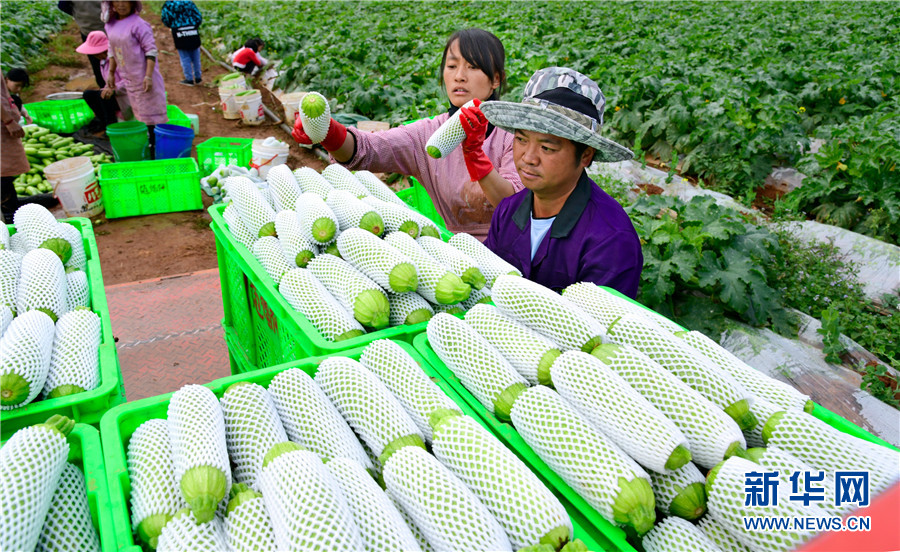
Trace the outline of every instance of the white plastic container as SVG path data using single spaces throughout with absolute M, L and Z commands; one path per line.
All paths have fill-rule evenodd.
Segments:
M 294 125 L 302 98 L 308 93 L 306 92 L 294 92 L 283 95 L 280 99 L 283 106 L 285 115 L 285 123 L 290 126 Z
M 44 168 L 44 175 L 53 187 L 54 193 L 59 200 L 67 217 L 89 217 L 98 215 L 103 209 L 101 190 L 90 158 L 83 156 L 60 160 Z
M 191 126 L 194 131 L 195 136 L 199 134 L 200 127 L 199 122 L 199 115 L 195 114 L 187 113 L 186 115 L 191 122 Z
M 251 167 L 256 168 L 259 173 L 259 178 L 265 179 L 268 172 L 272 167 L 286 163 L 289 153 L 289 145 L 276 139 L 272 136 L 264 140 L 256 139 L 253 142 L 251 148 Z
M 265 114 L 262 102 L 262 95 L 260 91 L 256 90 L 250 90 L 237 93 L 233 98 L 240 113 L 240 117 L 243 123 L 249 125 L 259 125 L 265 121 Z

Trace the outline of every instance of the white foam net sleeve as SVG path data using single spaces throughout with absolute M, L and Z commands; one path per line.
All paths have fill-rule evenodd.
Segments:
M 87 258 L 81 234 L 75 226 L 61 222 L 58 223 L 60 235 L 69 242 L 72 248 L 72 253 L 70 258 L 65 264 L 66 267 L 73 267 L 81 270 L 85 269 L 87 262 Z
M 438 129 L 433 132 L 426 142 L 425 149 L 429 156 L 437 158 L 443 158 L 462 144 L 466 137 L 461 121 L 461 112 L 457 111 L 450 116 Z M 471 107 L 475 105 L 473 101 L 469 101 L 461 107 Z M 437 150 L 437 154 L 431 152 L 435 149 Z
M 745 431 L 744 433 L 748 447 L 764 447 L 766 446 L 762 436 L 762 432 L 766 423 L 772 415 L 785 409 L 772 403 L 765 399 L 757 397 L 751 406 L 750 411 L 756 417 L 757 425 Z
M 670 471 L 666 473 L 649 472 L 651 480 L 657 508 L 666 515 L 670 515 L 669 506 L 676 497 L 690 485 L 694 483 L 698 483 L 705 484 L 705 478 L 693 462 L 689 462 L 679 469 Z
M 630 314 L 635 314 L 647 319 L 649 324 L 654 324 L 662 329 L 671 333 L 684 331 L 679 325 L 656 312 L 636 304 L 590 282 L 580 282 L 568 286 L 561 294 L 575 303 L 606 327 L 613 323 L 617 318 Z
M 381 294 L 384 298 L 385 304 L 389 305 L 387 296 L 383 288 L 348 262 L 333 255 L 325 255 L 314 258 L 307 267 L 313 274 L 340 303 L 349 313 L 355 313 L 357 299 L 360 294 L 367 291 L 373 291 Z
M 466 281 L 468 274 L 481 275 L 481 271 L 474 259 L 448 243 L 444 242 L 440 239 L 429 236 L 421 236 L 417 241 L 424 251 Z
M 315 382 L 306 372 L 296 368 L 292 368 L 280 373 L 273 378 L 268 388 L 289 439 L 294 442 L 304 446 L 326 460 L 338 457 L 345 457 L 355 460 L 368 469 L 372 469 L 372 465 L 357 438 L 341 414 Z
M 522 437 L 546 464 L 608 521 L 615 525 L 612 507 L 619 492 L 618 478 L 622 477 L 629 481 L 641 476 L 649 482 L 649 475 L 623 451 L 591 424 L 556 392 L 545 386 L 537 386 L 525 390 L 514 403 L 511 413 L 513 425 Z
M 802 507 L 799 503 L 779 497 L 776 505 L 754 507 L 745 505 L 747 494 L 747 472 L 761 472 L 760 466 L 749 461 L 736 457 L 731 457 L 723 463 L 708 490 L 708 514 L 718 521 L 736 538 L 746 547 L 755 551 L 785 552 L 794 550 L 813 536 L 812 532 L 776 530 L 766 531 L 744 531 L 743 518 L 748 517 L 772 518 L 793 517 L 810 517 L 818 515 L 812 509 Z
M 729 532 L 727 528 L 719 521 L 710 515 L 707 515 L 700 519 L 698 526 L 706 535 L 712 541 L 724 552 L 749 552 L 749 549 Z
M 522 276 L 521 272 L 512 265 L 494 253 L 476 238 L 466 233 L 458 233 L 451 237 L 448 242 L 451 245 L 471 257 L 478 265 L 486 279 L 488 287 L 493 287 L 495 279 L 501 275 L 515 275 Z
M 631 345 L 670 371 L 709 400 L 723 409 L 739 401 L 746 399 L 752 404 L 752 395 L 729 374 L 698 353 L 683 340 L 673 335 L 648 326 L 642 319 L 631 314 L 621 318 L 608 329 L 608 336 L 617 343 Z
M 321 174 L 335 189 L 347 191 L 357 198 L 362 198 L 370 195 L 368 189 L 359 180 L 355 175 L 343 166 L 338 164 L 331 164 L 324 168 Z
M 314 169 L 310 167 L 303 167 L 294 171 L 294 175 L 303 193 L 314 193 L 323 199 L 326 199 L 330 191 L 334 189 L 332 185 Z
M 278 550 L 363 550 L 363 542 L 358 527 L 342 494 L 319 456 L 309 451 L 293 451 L 282 454 L 269 463 L 260 474 L 259 484 L 275 533 Z
M 682 550 L 696 552 L 723 552 L 713 541 L 691 522 L 677 517 L 668 517 L 655 525 L 641 540 L 645 552 L 666 552 Z
M 46 249 L 35 249 L 23 255 L 17 293 L 16 308 L 18 315 L 33 309 L 46 309 L 54 313 L 57 318 L 68 312 L 66 281 L 64 266 L 57 255 Z
M 10 236 L 9 247 L 10 250 L 19 254 L 20 255 L 24 255 L 28 251 L 24 235 L 20 233 L 17 233 Z
M 245 227 L 253 237 L 259 237 L 260 229 L 267 224 L 274 223 L 275 212 L 258 188 L 248 177 L 234 177 L 229 179 L 229 194 Z
M 785 409 L 796 408 L 803 409 L 810 398 L 789 385 L 770 377 L 748 365 L 730 352 L 702 333 L 694 331 L 677 334 L 712 362 L 732 376 L 739 384 L 759 398 L 763 398 Z
M 870 491 L 873 496 L 885 490 L 900 478 L 900 452 L 860 439 L 839 431 L 826 423 L 801 410 L 793 409 L 785 412 L 769 438 L 767 445 L 778 447 L 814 468 L 832 474 L 838 471 L 865 471 L 869 473 Z
M 605 344 L 593 354 L 598 357 L 673 422 L 687 438 L 693 461 L 705 468 L 710 469 L 723 460 L 728 449 L 736 442 L 743 448 L 747 445 L 738 424 L 721 409 L 656 362 L 632 347 L 625 345 Z
M 81 269 L 66 273 L 67 304 L 69 309 L 73 310 L 79 307 L 91 308 L 90 292 L 90 288 L 87 274 Z
M 233 474 L 236 481 L 255 489 L 258 474 L 262 467 L 265 456 L 274 445 L 289 441 L 273 401 L 267 390 L 258 384 L 246 382 L 229 387 L 220 400 L 225 422 L 225 433 L 229 456 L 235 467 Z
M 321 333 L 327 339 L 333 341 L 338 337 L 353 330 L 364 331 L 360 323 L 338 302 L 315 276 L 306 269 L 296 268 L 287 272 L 282 279 L 279 290 L 293 308 L 304 315 Z
M 43 398 L 48 398 L 52 391 L 63 385 L 74 385 L 86 391 L 96 389 L 100 384 L 99 350 L 101 339 L 101 324 L 100 317 L 92 311 L 84 310 L 75 310 L 63 315 L 57 323 L 49 370 L 43 388 Z
M 405 202 L 397 196 L 397 194 L 392 190 L 382 181 L 371 172 L 367 170 L 359 170 L 353 173 L 353 174 L 366 189 L 370 195 L 386 202 L 395 204 L 409 209 Z
M 18 208 L 14 214 L 13 222 L 17 232 L 22 234 L 26 247 L 29 251 L 40 247 L 47 240 L 53 238 L 62 238 L 59 232 L 58 223 L 52 213 L 44 207 L 35 203 L 28 203 Z
M 569 351 L 562 354 L 551 366 L 552 380 L 559 394 L 578 409 L 593 424 L 630 456 L 645 468 L 661 473 L 667 472 L 666 463 L 678 446 L 689 447 L 684 435 L 670 420 L 607 365 L 592 355 L 578 351 Z
M 517 383 L 528 385 L 527 380 L 517 372 L 501 353 L 473 328 L 465 322 L 449 314 L 439 312 L 428 323 L 426 331 L 430 345 L 441 359 L 460 381 L 488 411 L 494 413 L 494 404 L 504 390 Z
M 455 304 L 468 296 L 458 295 L 455 290 L 451 296 L 440 295 L 440 284 L 444 282 L 455 283 L 454 288 L 468 292 L 471 288 L 463 283 L 460 278 L 446 267 L 437 261 L 423 249 L 414 238 L 403 232 L 394 232 L 385 236 L 384 241 L 398 249 L 403 254 L 411 259 L 418 275 L 418 293 L 433 303 L 446 304 Z
M 60 476 L 66 464 L 69 448 L 66 438 L 60 432 L 43 425 L 35 425 L 18 430 L 0 449 L 0 485 L 4 490 L 3 506 L 0 510 L 0 549 L 6 551 L 33 550 L 40 536 Z
M 100 540 L 92 521 L 84 475 L 78 467 L 67 462 L 58 481 L 44 525 L 37 544 L 36 551 L 62 551 L 101 552 Z
M 476 305 L 484 303 L 487 304 L 492 304 L 491 293 L 491 289 L 485 286 L 480 289 L 473 289 L 470 294 L 469 298 L 461 302 L 460 304 L 464 311 L 468 311 Z
M 319 252 L 318 246 L 310 241 L 302 230 L 297 214 L 292 210 L 283 210 L 276 215 L 275 224 L 278 241 L 285 258 L 291 268 L 299 266 L 298 261 L 298 256 L 301 252 L 305 252 L 306 257 L 315 257 Z
M 274 530 L 261 495 L 240 504 L 225 517 L 224 524 L 224 529 L 229 550 L 237 552 L 275 551 L 276 547 Z
M 303 235 L 309 240 L 323 247 L 329 245 L 335 241 L 340 227 L 340 223 L 335 213 L 325 202 L 320 195 L 310 192 L 305 192 L 299 196 L 294 206 Z M 315 236 L 312 228 L 316 223 L 323 224 L 330 228 L 326 221 L 330 221 L 333 228 L 331 235 Z
M 413 520 L 426 539 L 435 550 L 484 550 L 488 551 L 511 550 L 509 539 L 500 525 L 478 498 L 447 468 L 442 465 L 435 457 L 416 447 L 406 447 L 394 453 L 385 466 L 383 475 L 387 490 Z
M 538 368 L 547 353 L 554 350 L 559 352 L 558 347 L 547 338 L 521 323 L 502 313 L 495 306 L 484 304 L 476 304 L 465 314 L 465 321 L 469 324 L 490 343 L 495 346 L 512 365 L 531 385 L 538 385 Z
M 373 208 L 381 216 L 384 223 L 384 231 L 388 233 L 400 231 L 403 225 L 407 223 L 408 229 L 403 231 L 416 239 L 419 234 L 419 226 L 413 219 L 411 210 L 405 207 L 392 203 L 381 200 L 373 196 L 367 196 L 361 200 Z
M 432 220 L 411 208 L 409 208 L 412 213 L 412 220 L 418 224 L 419 228 L 419 236 L 425 235 L 425 231 L 428 227 L 432 230 L 432 234 L 436 236 L 440 236 L 442 231 Z
M 171 516 L 187 505 L 181 495 L 173 461 L 173 453 L 169 437 L 167 420 L 161 419 L 151 419 L 142 423 L 131 436 L 127 449 L 127 463 L 131 489 L 131 502 L 132 528 L 136 529 L 143 520 L 154 515 L 165 514 Z
M 398 401 L 376 376 L 357 361 L 344 357 L 329 357 L 321 362 L 315 380 L 351 427 L 370 448 L 376 456 L 381 457 L 385 447 L 400 438 L 416 435 L 424 442 L 424 437 Z
M 10 306 L 4 304 L 0 304 L 0 338 L 4 334 L 7 328 L 12 321 L 14 317 L 12 310 Z
M 434 315 L 434 310 L 429 302 L 416 292 L 411 292 L 396 294 L 390 292 L 387 294 L 390 305 L 390 326 L 399 326 L 407 324 L 408 317 L 414 312 L 422 310 L 428 311 L 429 317 Z
M 258 237 L 250 232 L 246 227 L 241 219 L 235 204 L 231 203 L 223 210 L 223 217 L 228 225 L 228 229 L 234 238 L 252 252 L 254 244 Z
M 293 259 L 289 261 L 285 256 L 278 238 L 271 236 L 267 236 L 259 239 L 253 245 L 253 254 L 263 267 L 275 283 L 276 287 L 279 285 L 284 274 L 296 266 Z
M 192 384 L 184 386 L 172 395 L 167 412 L 168 430 L 174 458 L 176 479 L 180 482 L 185 473 L 192 468 L 200 466 L 208 466 L 220 470 L 226 478 L 225 494 L 221 502 L 226 504 L 232 483 L 232 476 L 225 434 L 225 424 L 222 410 L 216 397 L 209 388 Z
M 229 550 L 227 541 L 221 520 L 215 516 L 211 521 L 199 524 L 191 511 L 184 511 L 168 522 L 163 528 L 158 541 L 157 552 L 220 552 L 224 550 Z
M 17 299 L 17 291 L 21 265 L 22 261 L 22 255 L 11 250 L 0 250 L 0 305 L 7 305 L 12 309 L 16 309 Z
M 435 410 L 442 409 L 459 410 L 458 406 L 437 385 L 405 350 L 393 341 L 382 339 L 371 343 L 365 348 L 359 362 L 373 373 L 396 398 L 424 436 L 427 443 L 432 441 L 432 430 L 428 419 Z
M 420 549 L 424 552 L 434 552 L 433 548 L 415 522 L 403 508 L 394 496 L 385 490 L 386 495 L 399 513 L 413 535 Z
M 9 231 L 6 224 L 0 224 L 0 250 L 7 249 L 9 246 L 9 240 L 10 236 Z
M 548 337 L 566 350 L 582 350 L 589 343 L 596 342 L 597 338 L 603 339 L 605 328 L 576 305 L 553 291 L 535 282 L 520 277 L 500 276 L 491 287 L 493 301 L 500 310 Z
M 444 421 L 437 429 L 433 444 L 433 451 L 436 458 L 465 484 L 487 508 L 504 529 L 514 549 L 518 549 L 538 544 L 543 537 L 558 527 L 565 527 L 572 539 L 572 524 L 563 506 L 553 494 L 531 471 L 526 465 L 475 420 L 468 416 L 454 416 Z
M 337 246 L 342 258 L 348 261 L 382 287 L 387 290 L 391 290 L 390 275 L 394 268 L 405 263 L 414 268 L 415 266 L 411 259 L 392 246 L 371 233 L 358 228 L 351 228 L 341 233 L 337 240 Z
M 463 308 L 461 303 L 447 304 L 442 304 L 430 303 L 431 306 L 435 313 L 459 314 L 465 312 Z
M 364 216 L 370 213 L 378 213 L 375 209 L 366 203 L 362 201 L 346 190 L 335 189 L 329 193 L 326 204 L 333 211 L 337 218 L 342 232 L 351 228 L 358 228 Z M 383 225 L 380 225 L 374 234 L 380 235 L 383 231 Z
M 816 470 L 792 455 L 775 446 L 768 446 L 756 462 L 766 471 L 779 471 L 779 491 L 789 497 L 792 484 L 790 478 L 794 473 L 799 472 L 797 492 L 801 494 L 805 491 L 805 473 L 810 472 L 816 476 Z M 819 487 L 824 489 L 824 500 L 810 503 L 813 507 L 823 509 L 822 515 L 831 516 L 841 516 L 856 508 L 855 505 L 835 507 L 835 497 L 834 493 L 835 483 L 832 473 L 824 472 L 824 478 L 820 481 L 811 481 L 812 487 Z
M 15 374 L 21 377 L 28 385 L 28 393 L 20 403 L 0 406 L 1 410 L 9 410 L 23 406 L 35 399 L 42 389 L 49 370 L 56 328 L 49 316 L 39 311 L 30 311 L 16 317 L 10 324 L 0 340 L 0 376 Z
M 292 210 L 298 197 L 301 192 L 297 179 L 286 164 L 282 164 L 271 168 L 267 173 L 266 178 L 272 198 L 273 209 L 277 212 L 283 210 Z
M 334 458 L 325 465 L 341 491 L 356 522 L 366 549 L 372 551 L 419 551 L 420 547 L 410 529 L 392 501 L 363 467 L 355 461 L 345 458 Z

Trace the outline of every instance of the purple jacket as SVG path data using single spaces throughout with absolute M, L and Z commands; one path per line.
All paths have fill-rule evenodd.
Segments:
M 524 190 L 504 199 L 495 210 L 485 245 L 520 270 L 525 277 L 552 289 L 559 291 L 573 283 L 587 281 L 613 288 L 632 298 L 636 297 L 643 263 L 640 241 L 632 223 L 622 207 L 583 172 L 576 186 L 541 243 L 532 261 L 530 257 L 530 238 L 533 195 L 530 190 Z

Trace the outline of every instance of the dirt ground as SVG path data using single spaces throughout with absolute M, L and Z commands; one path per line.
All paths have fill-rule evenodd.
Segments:
M 204 210 L 107 220 L 103 214 L 93 219 L 105 285 L 115 284 L 190 272 L 217 267 L 214 238 L 209 226 L 211 219 L 206 210 L 213 201 L 203 193 Z M 214 136 L 264 138 L 272 136 L 292 145 L 288 162 L 292 169 L 308 165 L 320 171 L 326 165 L 311 151 L 299 147 L 279 125 L 269 121 L 257 126 L 245 126 L 238 120 L 226 120 L 219 109 L 218 89 L 212 84 L 215 77 L 228 72 L 203 54 L 203 84 L 194 87 L 178 84 L 184 78 L 179 58 L 169 29 L 163 26 L 158 15 L 146 11 L 141 15 L 152 25 L 159 52 L 159 67 L 165 81 L 169 104 L 177 105 L 186 113 L 196 113 L 199 117 L 199 131 L 194 140 L 195 146 Z M 97 88 L 87 57 L 80 56 L 82 64 L 74 67 L 51 65 L 33 75 L 33 87 L 22 96 L 25 102 L 42 101 L 50 93 Z M 268 91 L 263 90 L 264 103 L 276 115 L 283 116 L 283 107 Z M 73 36 L 81 43 L 77 28 L 73 22 L 61 32 Z M 60 206 L 53 209 L 57 216 L 64 217 Z

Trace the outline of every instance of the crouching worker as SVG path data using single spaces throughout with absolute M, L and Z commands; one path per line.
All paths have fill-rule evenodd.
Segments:
M 95 115 L 95 119 L 90 128 L 95 131 L 103 131 L 109 125 L 117 122 L 119 112 L 123 113 L 123 118 L 128 115 L 129 110 L 126 91 L 123 85 L 114 90 L 106 88 L 102 90 L 84 90 L 83 98 Z M 98 60 L 102 76 L 105 82 L 108 81 L 109 65 L 109 59 L 108 55 L 109 43 L 107 36 L 103 31 L 91 31 L 82 45 L 76 48 L 76 52 L 87 55 Z M 124 83 L 124 79 L 117 75 L 113 80 L 118 83 Z
M 522 103 L 491 101 L 481 104 L 481 110 L 490 123 L 514 134 L 513 157 L 521 181 L 526 189 L 502 200 L 494 212 L 485 245 L 520 270 L 524 276 L 554 290 L 560 290 L 573 283 L 587 281 L 613 288 L 632 298 L 637 294 L 643 262 L 640 241 L 632 223 L 622 207 L 588 176 L 585 169 L 593 162 L 613 162 L 633 158 L 632 151 L 601 136 L 605 99 L 598 85 L 586 76 L 567 68 L 551 67 L 537 71 L 526 85 Z

